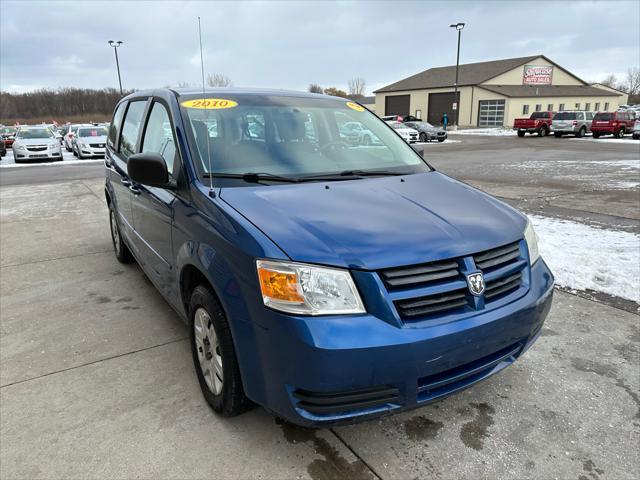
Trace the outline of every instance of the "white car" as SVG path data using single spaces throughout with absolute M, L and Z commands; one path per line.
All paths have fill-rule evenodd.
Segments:
M 374 144 L 379 144 L 381 143 L 377 136 L 374 135 L 373 132 L 365 127 L 359 122 L 346 122 L 341 127 L 341 133 L 344 133 L 348 138 L 353 138 L 356 144 L 367 146 Z
M 73 152 L 73 137 L 75 136 L 77 129 L 83 126 L 92 126 L 92 124 L 73 124 L 69 126 L 68 131 L 64 134 L 63 139 L 63 144 L 68 152 Z
M 34 126 L 28 127 L 22 126 L 16 131 L 15 140 L 12 146 L 15 164 L 34 160 L 38 161 L 47 160 L 62 161 L 62 154 L 61 145 L 51 130 L 46 126 Z
M 419 132 L 416 130 L 407 126 L 403 123 L 396 121 L 387 122 L 387 124 L 391 126 L 403 139 L 409 143 L 414 143 L 418 141 L 419 137 Z
M 94 126 L 82 126 L 77 129 L 72 140 L 72 150 L 75 156 L 81 159 L 98 156 L 99 157 L 104 157 L 108 131 L 106 126 L 98 125 Z

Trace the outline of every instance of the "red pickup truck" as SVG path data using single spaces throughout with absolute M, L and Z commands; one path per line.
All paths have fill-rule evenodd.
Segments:
M 555 113 L 550 111 L 533 112 L 529 118 L 521 118 L 515 119 L 513 129 L 516 130 L 519 137 L 524 137 L 526 133 L 536 133 L 542 137 L 548 135 L 551 130 L 552 119 Z

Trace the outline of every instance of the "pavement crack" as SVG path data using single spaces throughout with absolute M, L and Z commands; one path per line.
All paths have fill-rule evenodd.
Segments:
M 59 257 L 28 262 L 13 264 L 1 265 L 0 268 L 18 267 L 47 262 L 67 259 L 85 256 L 90 255 L 96 255 L 101 254 L 108 253 L 112 251 L 111 249 L 106 249 L 108 250 L 103 250 L 95 252 L 90 252 L 74 255 Z
M 365 466 L 376 479 L 382 480 L 382 476 L 363 458 L 342 438 L 334 428 L 330 428 L 329 430 L 356 458 L 359 461 Z
M 50 372 L 34 377 L 9 383 L 4 385 L 0 385 L 0 389 L 1 389 L 37 380 L 42 378 L 77 369 L 96 364 L 115 359 L 146 351 L 172 344 L 187 340 L 189 337 L 183 337 L 172 340 L 158 344 L 112 356 L 106 357 L 82 364 Z

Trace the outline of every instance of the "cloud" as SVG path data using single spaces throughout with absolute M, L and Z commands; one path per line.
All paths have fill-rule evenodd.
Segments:
M 456 34 L 448 25 L 461 20 L 467 24 L 462 33 L 461 62 L 465 63 L 542 53 L 585 79 L 600 79 L 607 72 L 621 75 L 640 58 L 637 25 L 631 25 L 628 20 L 640 16 L 639 2 L 607 2 L 606 6 L 591 2 L 559 3 L 550 8 L 540 8 L 540 2 L 293 2 L 100 2 L 37 2 L 1 0 L 0 7 L 3 24 L 0 30 L 0 87 L 61 86 L 102 87 L 118 85 L 113 50 L 106 44 L 109 39 L 125 41 L 118 51 L 124 88 L 150 88 L 187 82 L 198 86 L 200 80 L 197 17 L 201 15 L 206 73 L 224 72 L 238 86 L 306 89 L 309 83 L 345 88 L 350 77 L 364 77 L 369 91 L 434 66 L 450 65 L 455 62 Z M 526 28 L 519 20 L 526 14 Z

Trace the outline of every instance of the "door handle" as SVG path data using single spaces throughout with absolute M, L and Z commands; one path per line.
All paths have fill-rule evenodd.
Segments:
M 130 181 L 124 178 L 121 179 L 121 184 L 126 187 L 131 187 L 132 185 Z
M 135 186 L 131 184 L 128 187 L 131 192 L 135 195 L 138 195 L 142 193 L 140 189 Z

